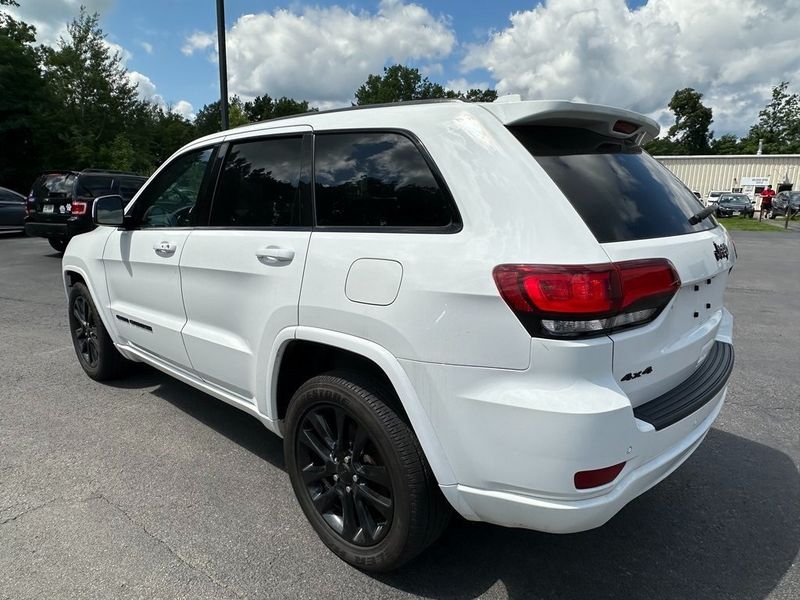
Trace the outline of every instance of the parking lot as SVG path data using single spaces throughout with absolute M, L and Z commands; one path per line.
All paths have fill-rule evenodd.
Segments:
M 69 339 L 59 259 L 44 239 L 0 236 L 0 598 L 386 598 L 419 596 L 429 598 L 800 598 L 800 350 L 800 233 L 734 233 L 739 259 L 726 297 L 735 318 L 736 364 L 725 409 L 703 445 L 673 476 L 629 505 L 606 526 L 587 533 L 557 536 L 455 520 L 440 542 L 397 573 L 378 576 L 363 574 L 335 558 L 319 541 L 296 504 L 283 464 L 281 442 L 251 417 L 149 368 L 114 386 L 94 383 L 81 372 Z

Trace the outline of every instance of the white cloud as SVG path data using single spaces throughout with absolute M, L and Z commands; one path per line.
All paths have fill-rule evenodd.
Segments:
M 196 31 L 188 37 L 185 44 L 181 49 L 182 53 L 188 56 L 199 50 L 203 50 L 216 45 L 216 39 L 215 34 Z
M 2 7 L 15 17 L 35 26 L 37 30 L 37 41 L 47 45 L 55 45 L 59 37 L 66 34 L 66 25 L 74 18 L 78 16 L 82 4 L 89 14 L 96 12 L 103 15 L 115 4 L 115 0 L 22 0 L 19 7 Z
M 418 4 L 406 4 L 399 0 L 382 0 L 374 13 L 363 11 L 356 12 L 338 6 L 305 8 L 300 14 L 279 8 L 272 13 L 247 14 L 236 20 L 227 35 L 229 85 L 231 92 L 250 97 L 268 92 L 272 96 L 287 96 L 311 100 L 315 105 L 346 104 L 352 99 L 353 91 L 372 73 L 380 73 L 387 62 L 405 62 L 409 60 L 435 60 L 449 55 L 455 44 L 455 36 L 448 22 L 443 18 L 435 16 Z M 209 49 L 216 54 L 216 38 L 210 33 L 195 32 L 188 38 L 182 50 L 187 55 L 199 49 Z
M 125 64 L 133 58 L 133 54 L 122 46 L 118 44 L 107 40 L 103 40 L 104 45 L 109 49 L 112 56 L 116 54 L 119 56 L 123 65 Z
M 142 99 L 153 103 L 163 108 L 166 108 L 166 103 L 161 95 L 157 93 L 156 86 L 148 76 L 136 71 L 128 71 L 127 75 L 131 84 L 136 86 L 138 95 Z
M 672 122 L 672 115 L 663 109 L 676 89 L 692 87 L 705 94 L 704 101 L 714 109 L 714 129 L 718 136 L 731 130 L 741 134 L 756 120 L 759 109 L 766 103 L 771 87 L 785 78 L 800 83 L 800 51 L 796 50 L 800 23 L 800 0 L 651 0 L 641 8 L 631 11 L 623 0 L 549 0 L 535 8 L 511 15 L 509 27 L 492 33 L 486 43 L 470 46 L 461 66 L 467 72 L 476 68 L 487 69 L 496 81 L 499 94 L 518 93 L 530 99 L 549 98 L 578 99 L 627 107 L 661 118 L 662 123 Z
M 185 100 L 180 100 L 170 109 L 175 113 L 180 115 L 185 118 L 190 120 L 194 120 L 195 116 L 194 109 L 191 103 Z
M 153 45 L 147 42 L 143 41 L 141 43 L 140 41 L 140 46 L 144 49 L 147 54 L 152 54 L 153 52 Z

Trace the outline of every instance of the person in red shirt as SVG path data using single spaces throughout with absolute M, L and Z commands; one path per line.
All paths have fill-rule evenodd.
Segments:
M 772 200 L 775 195 L 775 191 L 773 190 L 771 185 L 768 185 L 766 189 L 762 190 L 761 195 L 761 207 L 762 215 L 768 216 L 771 211 L 772 207 Z

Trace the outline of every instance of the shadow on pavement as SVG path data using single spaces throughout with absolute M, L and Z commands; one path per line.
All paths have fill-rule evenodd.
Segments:
M 504 588 L 509 598 L 765 598 L 778 585 L 800 550 L 800 474 L 791 459 L 781 451 L 713 428 L 701 447 L 675 474 L 629 505 L 606 525 L 590 532 L 560 536 L 455 520 L 442 539 L 416 560 L 397 572 L 375 577 L 384 583 L 406 592 L 430 598 L 473 598 L 492 588 Z M 124 387 L 156 387 L 153 393 L 260 457 L 283 469 L 282 443 L 251 416 L 148 368 L 125 383 Z

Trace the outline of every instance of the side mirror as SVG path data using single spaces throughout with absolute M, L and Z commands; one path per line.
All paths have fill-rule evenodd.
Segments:
M 123 198 L 118 195 L 106 195 L 95 199 L 92 210 L 93 222 L 97 225 L 102 225 L 120 227 L 124 225 L 124 210 L 125 204 Z

